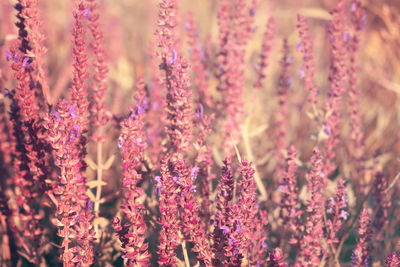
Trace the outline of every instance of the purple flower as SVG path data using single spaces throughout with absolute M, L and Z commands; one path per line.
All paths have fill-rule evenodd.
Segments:
M 80 131 L 79 130 L 79 126 L 77 123 L 74 127 L 74 132 L 75 130 L 76 137 L 80 137 L 81 135 Z
M 331 128 L 330 125 L 326 124 L 323 125 L 325 125 L 324 129 L 324 133 L 329 136 L 330 136 L 331 132 Z
M 56 117 L 57 122 L 61 121 L 60 120 L 60 115 L 57 111 L 56 112 L 53 108 L 50 113 L 52 115 Z
M 335 203 L 335 201 L 333 197 L 331 197 L 330 199 L 329 197 L 328 203 L 328 207 L 327 212 L 328 214 L 332 214 L 333 212 L 333 206 Z
M 135 120 L 136 119 L 135 112 L 132 110 L 129 115 L 129 117 L 131 120 Z
M 80 137 L 81 135 L 79 130 L 79 126 L 77 123 L 72 130 L 70 132 L 70 140 L 68 141 L 72 142 L 74 141 L 76 137 Z
M 120 136 L 118 140 L 118 147 L 121 149 L 124 144 L 125 141 L 124 140 L 122 136 Z
M 286 190 L 286 186 L 284 185 L 280 185 L 279 187 L 278 185 L 277 191 L 280 192 L 285 192 Z
M 137 114 L 139 115 L 144 113 L 146 109 L 147 111 L 148 107 L 148 106 L 146 102 L 147 100 L 147 98 L 144 98 L 143 101 L 142 105 L 140 105 L 140 100 L 141 99 L 137 98 Z
M 196 180 L 198 173 L 200 168 L 198 166 L 194 166 L 196 167 L 193 167 L 191 171 L 191 175 L 193 179 L 193 181 Z
M 176 50 L 172 49 L 171 51 L 172 55 L 172 57 L 170 60 L 169 58 L 168 65 L 170 65 L 176 62 L 177 58 L 177 54 Z
M 159 195 L 161 192 L 161 187 L 157 186 L 155 189 L 156 194 Z
M 28 68 L 29 70 L 30 67 L 29 62 L 28 62 L 30 58 L 29 57 L 25 57 L 23 60 L 22 66 Z
M 159 176 L 155 176 L 154 180 L 157 182 L 156 188 L 155 191 L 158 196 L 162 190 L 160 189 L 162 189 L 161 186 L 161 177 Z
M 261 244 L 264 249 L 267 249 L 268 247 L 267 243 L 263 240 Z
M 350 11 L 353 12 L 355 12 L 357 7 L 356 3 L 354 2 L 352 2 Z
M 190 192 L 194 193 L 195 191 L 196 193 L 196 185 L 192 185 L 190 188 Z
M 203 117 L 204 109 L 202 104 L 199 104 L 199 107 L 196 111 L 196 116 L 199 118 Z
M 70 114 L 74 120 L 77 118 L 77 114 L 75 110 L 75 106 L 77 105 L 73 104 L 70 108 L 69 110 Z
M 292 208 L 290 212 L 290 217 L 293 218 L 295 217 L 295 210 L 292 206 Z
M 85 203 L 85 209 L 87 210 L 91 210 L 93 207 L 93 203 L 89 198 Z
M 89 8 L 87 8 L 82 11 L 82 15 L 86 17 L 88 20 L 89 18 L 89 10 L 90 12 Z
M 225 225 L 224 225 L 219 228 L 224 231 L 222 232 L 225 234 L 226 234 L 230 231 L 229 227 Z
M 303 67 L 302 66 L 299 70 L 300 78 L 303 80 L 305 77 L 305 72 Z
M 240 223 L 238 220 L 236 227 L 236 232 L 241 232 L 242 230 L 241 225 L 240 227 Z
M 357 265 L 357 261 L 360 257 L 360 256 L 357 250 L 354 250 L 351 256 L 351 261 L 353 266 L 356 266 Z
M 297 43 L 296 41 L 296 50 L 297 52 L 301 52 L 301 46 L 302 48 L 301 43 L 299 40 Z
M 345 42 L 348 43 L 350 39 L 350 35 L 349 32 L 345 32 L 344 34 L 343 32 L 343 37 Z
M 10 60 L 12 57 L 11 53 L 9 51 L 5 51 L 6 55 L 6 60 L 9 61 L 10 61 Z
M 139 106 L 137 108 L 137 114 L 139 115 L 144 113 L 145 111 L 143 107 Z

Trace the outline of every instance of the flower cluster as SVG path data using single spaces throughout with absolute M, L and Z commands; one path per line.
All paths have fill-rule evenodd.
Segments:
M 283 220 L 282 225 L 285 225 L 293 234 L 290 243 L 299 243 L 299 230 L 300 222 L 299 218 L 302 213 L 299 206 L 299 202 L 297 182 L 296 150 L 294 146 L 290 146 L 288 153 L 288 157 L 286 161 L 286 170 L 282 178 L 281 183 L 277 190 L 281 192 L 280 211 L 280 216 Z
M 342 178 L 338 183 L 335 196 L 328 199 L 328 205 L 327 214 L 332 217 L 326 221 L 326 226 L 329 236 L 327 240 L 329 245 L 333 243 L 338 243 L 339 241 L 338 237 L 338 233 L 342 226 L 344 222 L 348 219 L 349 215 L 347 211 L 346 211 L 348 203 L 347 202 L 347 196 L 345 182 Z
M 328 98 L 325 105 L 325 117 L 323 125 L 325 133 L 328 137 L 324 140 L 324 148 L 323 153 L 325 165 L 326 178 L 334 171 L 335 167 L 332 163 L 336 154 L 335 150 L 338 145 L 339 141 L 338 137 L 341 118 L 342 96 L 345 91 L 346 66 L 345 53 L 344 22 L 345 15 L 344 11 L 345 7 L 345 0 L 339 0 L 336 7 L 331 13 L 333 18 L 330 22 L 328 30 L 329 34 L 331 48 L 330 53 L 331 60 L 329 82 L 330 80 L 330 88 L 328 94 Z
M 165 75 L 162 80 L 162 84 L 166 93 L 165 110 L 166 114 L 165 123 L 165 130 L 168 136 L 168 141 L 165 147 L 167 154 L 171 154 L 177 152 L 186 152 L 192 137 L 192 119 L 193 113 L 191 103 L 191 92 L 189 89 L 190 85 L 189 64 L 180 54 L 175 45 L 177 41 L 174 31 L 176 27 L 176 20 L 175 16 L 176 8 L 176 4 L 175 0 L 164 0 L 160 5 L 160 9 L 158 26 L 156 34 L 158 37 L 160 51 L 159 55 L 161 60 L 160 69 L 164 71 Z
M 123 121 L 121 126 L 120 145 L 122 157 L 123 171 L 123 175 L 122 184 L 125 191 L 124 196 L 124 202 L 122 205 L 122 212 L 125 217 L 125 222 L 122 224 L 119 219 L 115 217 L 113 221 L 114 228 L 121 241 L 124 252 L 123 258 L 127 258 L 130 266 L 139 266 L 148 265 L 150 255 L 147 250 L 148 246 L 145 242 L 145 235 L 147 227 L 144 221 L 143 215 L 144 211 L 144 206 L 141 202 L 145 193 L 140 186 L 142 182 L 141 166 L 144 159 L 144 152 L 147 147 L 145 136 L 144 121 L 145 110 L 143 107 L 145 100 L 144 83 L 141 79 L 137 85 L 137 101 L 128 118 Z
M 234 183 L 234 179 L 231 168 L 231 164 L 229 160 L 225 158 L 224 165 L 222 171 L 221 177 L 218 184 L 216 200 L 216 209 L 214 229 L 213 234 L 212 232 L 213 245 L 212 249 L 215 256 L 213 260 L 213 265 L 217 266 L 225 263 L 227 259 L 225 254 L 227 249 L 229 236 L 227 231 L 227 227 L 229 229 L 230 224 L 229 217 L 232 207 L 233 191 Z
M 287 148 L 287 141 L 286 139 L 288 134 L 287 130 L 288 102 L 289 91 L 291 87 L 290 72 L 291 59 L 290 59 L 288 43 L 286 38 L 283 43 L 283 54 L 282 58 L 280 62 L 282 68 L 278 80 L 278 108 L 276 132 L 276 152 L 275 157 L 277 161 L 277 173 L 279 178 L 283 174 L 284 166 L 285 159 L 284 152 Z
M 332 266 L 400 266 L 400 254 L 396 250 L 399 237 L 398 165 L 396 159 L 399 154 L 396 97 L 391 97 L 396 89 L 395 68 L 400 55 L 385 51 L 396 51 L 397 2 L 387 0 L 381 11 L 371 0 L 366 10 L 361 0 L 325 0 L 327 6 L 334 6 L 332 13 L 306 7 L 315 0 L 294 5 L 253 0 L 205 0 L 201 9 L 190 12 L 194 2 L 173 0 L 139 1 L 135 4 L 90 0 L 78 0 L 67 6 L 37 0 L 1 1 L 0 8 L 0 246 L 0 265 L 71 266 L 269 266 L 273 267 Z M 291 56 L 296 47 L 290 34 L 298 30 L 297 56 Z M 71 9 L 70 18 L 60 19 L 64 6 Z M 206 3 L 217 13 L 216 21 L 211 20 Z M 371 39 L 364 48 L 362 33 L 365 29 Z M 266 22 L 256 12 L 269 17 L 263 30 L 255 26 Z M 282 40 L 282 52 L 272 44 Z M 300 77 L 291 69 L 301 65 Z M 124 101 L 135 94 L 132 106 Z M 365 24 L 367 13 L 374 23 Z M 376 58 L 375 46 L 382 48 Z M 182 10 L 189 11 L 185 22 Z M 72 38 L 70 46 L 64 41 Z M 358 220 L 358 231 L 353 229 Z
M 297 26 L 299 33 L 300 37 L 300 41 L 298 44 L 298 49 L 303 55 L 303 66 L 300 72 L 301 77 L 304 79 L 306 90 L 309 91 L 309 101 L 312 105 L 315 111 L 316 106 L 317 102 L 318 89 L 314 82 L 315 74 L 315 66 L 313 56 L 313 48 L 309 31 L 309 27 L 308 27 L 306 18 L 299 14 L 297 18 Z
M 74 106 L 69 100 L 63 100 L 58 103 L 57 108 L 51 111 L 45 118 L 46 122 L 45 126 L 48 132 L 48 141 L 54 149 L 55 155 L 55 165 L 59 168 L 60 172 L 52 192 L 55 196 L 55 203 L 57 207 L 56 216 L 54 223 L 58 228 L 58 234 L 62 239 L 62 244 L 63 252 L 62 259 L 65 266 L 73 266 L 77 263 L 82 266 L 87 266 L 93 263 L 94 257 L 93 245 L 94 237 L 94 232 L 92 223 L 93 215 L 92 209 L 93 205 L 87 195 L 86 178 L 81 171 L 81 159 L 79 153 L 79 140 L 80 134 L 78 123 L 80 122 L 75 113 Z
M 350 38 L 347 48 L 348 51 L 350 64 L 349 69 L 349 104 L 350 110 L 349 115 L 351 119 L 351 124 L 352 130 L 350 136 L 354 143 L 354 158 L 359 160 L 362 156 L 363 152 L 363 140 L 362 124 L 360 106 L 360 98 L 361 94 L 360 89 L 358 84 L 359 80 L 358 73 L 359 75 L 359 69 L 357 57 L 360 44 L 360 36 L 363 25 L 365 21 L 365 12 L 363 9 L 362 1 L 358 0 L 353 0 L 351 8 L 351 15 L 353 32 Z
M 262 88 L 262 85 L 263 81 L 266 77 L 266 76 L 265 72 L 269 64 L 269 59 L 272 48 L 275 33 L 276 29 L 276 23 L 274 18 L 269 18 L 269 19 L 266 25 L 266 29 L 263 37 L 263 41 L 260 55 L 260 59 L 259 63 L 257 67 L 257 81 L 253 85 L 256 91 Z
M 158 253 L 160 257 L 158 262 L 162 266 L 172 266 L 177 264 L 175 249 L 182 243 L 182 239 L 178 234 L 180 229 L 179 225 L 181 222 L 179 218 L 179 200 L 180 196 L 178 193 L 180 192 L 179 185 L 174 181 L 177 179 L 175 167 L 175 161 L 178 159 L 172 158 L 161 163 L 161 177 L 155 177 L 158 184 L 159 200 L 159 205 L 161 216 L 158 223 L 161 225 L 161 229 L 159 239 Z
M 366 266 L 370 266 L 370 261 L 369 252 L 371 248 L 370 245 L 372 231 L 371 228 L 371 223 L 370 216 L 367 209 L 363 209 L 360 215 L 359 220 L 359 227 L 358 232 L 359 236 L 357 246 L 353 253 L 351 258 L 352 266 L 357 267 Z
M 305 223 L 305 232 L 301 242 L 301 249 L 299 263 L 303 266 L 319 266 L 323 250 L 321 241 L 322 241 L 324 234 L 323 229 L 324 225 L 323 218 L 323 211 L 325 204 L 325 199 L 323 194 L 324 186 L 323 180 L 324 178 L 322 157 L 318 149 L 314 149 L 311 161 L 312 168 L 309 174 L 308 181 L 308 190 L 310 197 L 307 204 L 307 219 Z

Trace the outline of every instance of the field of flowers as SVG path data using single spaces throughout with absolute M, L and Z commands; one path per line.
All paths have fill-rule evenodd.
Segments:
M 221 0 L 120 0 L 116 1 L 80 0 L 66 1 L 36 0 L 1 0 L 0 9 L 0 266 L 183 266 L 266 266 L 271 267 L 333 266 L 400 266 L 400 160 L 400 3 L 396 0 L 305 0 L 301 1 Z

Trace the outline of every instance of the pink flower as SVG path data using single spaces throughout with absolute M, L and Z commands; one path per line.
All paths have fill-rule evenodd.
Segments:
M 372 231 L 371 228 L 371 223 L 370 216 L 365 208 L 361 212 L 359 219 L 359 225 L 358 234 L 359 234 L 357 246 L 352 255 L 351 259 L 353 267 L 369 266 L 370 258 L 369 254 L 371 249 L 370 244 Z
M 147 147 L 146 142 L 141 142 L 146 139 L 145 132 L 145 121 L 144 119 L 145 113 L 139 112 L 139 108 L 145 100 L 144 83 L 140 78 L 137 84 L 137 101 L 131 112 L 135 114 L 135 117 L 130 116 L 123 121 L 121 125 L 121 132 L 120 139 L 124 141 L 118 144 L 121 151 L 123 167 L 123 176 L 122 183 L 124 187 L 124 200 L 122 207 L 123 220 L 125 223 L 121 224 L 119 218 L 114 218 L 113 223 L 114 229 L 122 243 L 122 247 L 124 252 L 123 257 L 128 259 L 129 266 L 138 266 L 135 264 L 145 265 L 149 264 L 150 255 L 147 249 L 149 245 L 144 242 L 147 227 L 143 217 L 144 206 L 139 200 L 145 194 L 140 186 L 139 186 L 143 179 L 140 168 L 144 160 L 144 154 Z

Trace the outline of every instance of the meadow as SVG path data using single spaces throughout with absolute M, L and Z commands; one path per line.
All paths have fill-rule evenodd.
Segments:
M 222 0 L 120 0 L 116 1 L 80 0 L 69 1 L 31 0 L 1 0 L 0 6 L 0 266 L 136 266 L 261 266 L 276 267 L 349 266 L 400 267 L 400 202 L 399 195 L 400 111 L 400 5 L 397 0 L 304 0 L 300 1 Z

